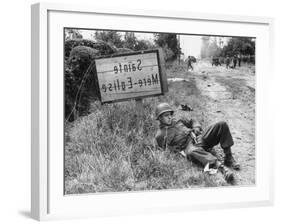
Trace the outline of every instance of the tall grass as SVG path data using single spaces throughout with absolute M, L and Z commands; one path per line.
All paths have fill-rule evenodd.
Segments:
M 168 102 L 176 109 L 180 103 L 187 101 L 197 108 L 200 104 L 200 99 L 198 102 L 198 92 L 192 81 L 175 84 L 170 84 L 169 93 L 164 96 L 153 98 L 148 98 L 143 100 L 143 110 L 139 112 L 134 101 L 130 101 L 112 104 L 102 105 L 98 102 L 93 103 L 91 108 L 92 112 L 89 116 L 82 117 L 71 123 L 68 123 L 65 128 L 65 193 L 68 194 L 141 190 L 172 189 L 224 185 L 225 183 L 221 176 L 210 176 L 202 172 L 202 168 L 198 167 L 179 155 L 166 151 L 161 150 L 155 146 L 154 138 L 158 125 L 154 115 L 154 111 L 158 102 Z M 201 123 L 205 119 L 199 111 L 195 111 L 191 116 L 200 117 Z

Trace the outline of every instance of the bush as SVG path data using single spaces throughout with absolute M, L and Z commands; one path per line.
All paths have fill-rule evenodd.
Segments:
M 101 55 L 106 55 L 111 54 L 116 52 L 116 50 L 113 46 L 106 43 L 107 42 L 100 41 L 96 42 L 91 40 L 83 39 L 71 39 L 65 41 L 64 49 L 65 51 L 65 57 L 68 58 L 73 48 L 77 46 L 84 46 L 89 47 L 93 49 L 98 50 L 100 56 Z
M 90 105 L 91 102 L 99 97 L 98 85 L 97 81 L 95 68 L 94 59 L 95 58 L 102 55 L 112 54 L 117 51 L 113 47 L 106 43 L 102 42 L 94 42 L 90 40 L 78 39 L 76 40 L 67 40 L 65 43 L 65 72 L 64 76 L 65 84 L 65 117 L 68 121 L 72 121 L 76 119 L 81 115 L 85 115 L 89 113 Z
M 180 55 L 181 51 L 179 47 L 179 44 L 177 39 L 177 35 L 172 33 L 158 33 L 154 35 L 155 37 L 154 41 L 157 46 L 162 47 L 165 55 L 165 60 L 174 60 Z
M 93 86 L 97 86 L 95 75 L 93 60 L 98 53 L 98 51 L 93 49 L 89 47 L 81 46 L 77 46 L 72 49 L 69 59 L 65 61 L 65 75 L 64 79 L 65 83 L 65 118 L 70 116 L 70 120 L 72 120 L 76 117 L 82 114 L 87 112 L 89 108 L 91 98 L 98 98 L 97 89 L 93 88 Z

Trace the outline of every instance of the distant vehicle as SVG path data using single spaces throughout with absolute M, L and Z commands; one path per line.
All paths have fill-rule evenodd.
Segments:
M 219 57 L 213 57 L 212 60 L 212 66 L 216 65 L 214 66 L 216 66 L 220 65 L 221 67 L 221 61 L 220 63 Z

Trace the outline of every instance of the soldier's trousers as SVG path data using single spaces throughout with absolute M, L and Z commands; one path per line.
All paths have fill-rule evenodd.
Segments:
M 210 126 L 205 130 L 198 136 L 197 137 L 197 143 L 187 151 L 187 155 L 191 158 L 190 159 L 200 163 L 200 164 L 204 166 L 208 163 L 210 164 L 214 164 L 218 160 L 215 156 L 210 153 L 210 151 L 215 145 L 220 144 L 220 146 L 224 149 L 224 153 L 226 149 L 227 150 L 230 151 L 230 147 L 234 144 L 233 139 L 228 126 L 227 123 L 222 121 L 223 122 L 218 122 Z

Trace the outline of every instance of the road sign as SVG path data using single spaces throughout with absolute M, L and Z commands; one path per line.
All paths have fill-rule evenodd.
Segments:
M 151 96 L 163 95 L 167 90 L 167 79 L 165 74 L 163 57 L 160 50 L 148 50 L 150 51 L 134 52 L 95 59 L 96 70 L 100 94 L 100 99 L 102 103 L 106 103 L 119 101 L 133 99 L 138 99 Z

